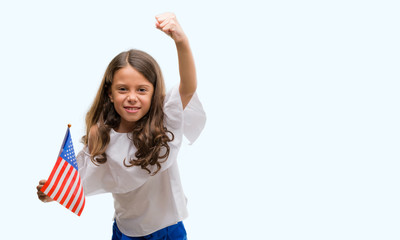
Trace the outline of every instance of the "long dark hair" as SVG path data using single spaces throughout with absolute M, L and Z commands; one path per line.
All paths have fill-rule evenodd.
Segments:
M 134 159 L 123 160 L 126 167 L 139 166 L 153 175 L 157 173 L 161 168 L 161 163 L 168 158 L 170 149 L 167 143 L 174 139 L 174 135 L 164 125 L 164 119 L 163 104 L 165 96 L 165 86 L 161 70 L 157 62 L 148 54 L 139 50 L 133 49 L 119 54 L 109 63 L 96 96 L 92 105 L 86 116 L 86 135 L 82 137 L 83 143 L 88 147 L 90 134 L 90 149 L 91 159 L 94 164 L 98 165 L 106 162 L 107 158 L 105 153 L 110 140 L 110 130 L 118 127 L 121 121 L 120 117 L 109 98 L 114 75 L 118 70 L 129 65 L 142 74 L 153 85 L 154 89 L 150 108 L 147 114 L 137 121 L 131 135 L 131 140 L 137 149 Z M 149 165 L 156 165 L 157 169 L 153 172 L 149 169 Z

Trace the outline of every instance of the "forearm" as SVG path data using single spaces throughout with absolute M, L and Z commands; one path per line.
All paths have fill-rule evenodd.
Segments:
M 156 16 L 156 27 L 170 36 L 175 42 L 177 50 L 178 56 L 180 79 L 180 83 L 179 90 L 183 107 L 184 109 L 189 102 L 191 98 L 195 92 L 197 87 L 197 83 L 195 65 L 193 56 L 190 47 L 188 39 L 182 29 L 176 18 L 176 16 L 172 13 L 165 13 Z
M 180 79 L 180 84 L 179 89 L 182 101 L 184 109 L 188 103 L 195 92 L 197 87 L 197 80 L 196 73 L 195 64 L 192 52 L 189 43 L 187 39 L 176 43 L 177 50 L 178 56 L 179 67 Z

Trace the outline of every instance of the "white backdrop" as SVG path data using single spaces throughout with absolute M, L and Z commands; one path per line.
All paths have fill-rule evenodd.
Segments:
M 179 161 L 190 214 L 185 222 L 190 240 L 215 239 L 304 239 L 308 240 L 333 239 L 399 239 L 400 209 L 399 204 L 400 84 L 399 1 L 341 1 L 284 0 L 280 1 L 132 1 L 43 1 L 0 1 L 1 147 L 2 164 L 0 175 L 3 186 L 0 227 L 4 239 L 110 239 L 113 209 L 112 197 L 106 194 L 87 198 L 86 207 L 81 217 L 77 217 L 56 203 L 44 204 L 37 200 L 35 187 L 39 179 L 47 178 L 55 161 L 68 123 L 72 124 L 72 136 L 76 151 L 81 149 L 80 137 L 84 134 L 84 117 L 93 99 L 107 64 L 119 52 L 132 48 L 144 50 L 151 54 L 161 65 L 168 87 L 178 83 L 177 59 L 173 41 L 155 28 L 154 15 L 167 11 L 174 11 L 190 39 L 197 65 L 199 84 L 198 92 L 208 115 L 208 122 L 202 135 L 193 146 L 183 145 Z

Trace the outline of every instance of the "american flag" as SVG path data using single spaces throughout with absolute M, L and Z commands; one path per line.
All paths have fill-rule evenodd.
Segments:
M 41 191 L 59 203 L 79 216 L 80 216 L 84 208 L 85 202 L 85 198 L 80 177 L 78 171 L 78 167 L 73 146 L 69 127 L 71 126 L 69 124 L 60 152 L 56 163 L 50 175 L 45 184 L 40 191 Z

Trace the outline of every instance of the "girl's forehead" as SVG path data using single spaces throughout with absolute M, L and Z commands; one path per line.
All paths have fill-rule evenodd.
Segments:
M 116 71 L 113 78 L 113 84 L 120 83 L 126 83 L 124 84 L 132 83 L 130 84 L 137 83 L 144 83 L 152 85 L 151 82 L 146 79 L 143 74 L 142 74 L 134 68 L 130 66 L 126 66 Z
M 129 65 L 126 66 L 119 69 L 114 73 L 114 77 L 119 76 L 140 76 L 144 77 L 138 70 L 133 67 Z

